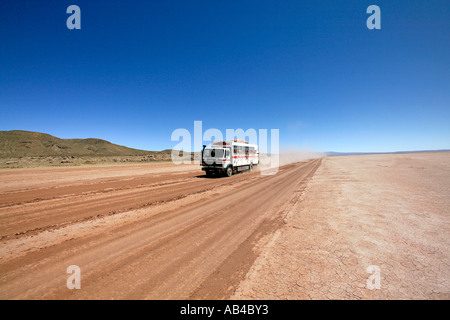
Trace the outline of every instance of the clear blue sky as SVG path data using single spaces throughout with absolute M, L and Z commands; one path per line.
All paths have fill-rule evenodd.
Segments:
M 45 1 L 1 0 L 0 8 L 0 131 L 17 129 L 44 132 L 63 138 L 102 138 L 121 145 L 150 150 L 162 150 L 176 145 L 170 139 L 173 130 L 179 128 L 193 129 L 193 120 L 203 120 L 203 128 L 280 129 L 280 145 L 303 147 L 324 151 L 390 151 L 450 148 L 450 1 L 405 0 L 255 1 L 192 0 L 186 1 L 101 1 L 61 0 Z M 366 8 L 374 3 L 381 8 L 381 30 L 368 30 Z M 75 4 L 81 8 L 81 30 L 67 30 L 67 6 Z

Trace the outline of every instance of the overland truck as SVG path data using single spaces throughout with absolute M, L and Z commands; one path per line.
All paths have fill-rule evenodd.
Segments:
M 207 176 L 211 176 L 215 174 L 224 174 L 229 177 L 234 173 L 245 170 L 251 171 L 253 167 L 259 164 L 259 157 L 258 146 L 255 144 L 250 144 L 246 141 L 239 139 L 223 141 L 213 141 L 210 146 L 203 145 L 201 164 L 203 172 L 204 170 Z

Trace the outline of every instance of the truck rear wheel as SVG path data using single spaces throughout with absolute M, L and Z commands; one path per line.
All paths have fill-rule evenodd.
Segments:
M 226 170 L 226 172 L 225 172 L 227 177 L 231 177 L 233 173 L 233 170 L 231 166 L 228 166 Z

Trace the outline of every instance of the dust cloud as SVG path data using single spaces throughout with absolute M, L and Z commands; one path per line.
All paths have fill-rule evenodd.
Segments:
M 322 152 L 313 151 L 306 148 L 296 148 L 293 147 L 289 148 L 284 148 L 280 150 L 279 158 L 280 164 L 280 165 L 284 165 L 296 162 L 301 162 L 319 158 L 324 157 L 326 154 Z
M 306 148 L 288 147 L 290 148 L 281 148 L 279 154 L 260 154 L 260 163 L 258 166 L 258 170 L 267 175 L 274 174 L 278 171 L 278 167 L 281 166 L 297 162 L 303 162 L 314 159 L 321 158 L 327 155 L 323 152 L 314 151 Z

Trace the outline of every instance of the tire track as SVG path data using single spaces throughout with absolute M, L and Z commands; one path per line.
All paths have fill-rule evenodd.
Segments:
M 320 164 L 320 159 L 304 163 L 300 163 L 284 166 L 274 176 L 262 176 L 256 172 L 237 175 L 230 178 L 218 179 L 193 178 L 190 184 L 179 185 L 180 189 L 173 190 L 174 186 L 161 189 L 157 196 L 161 200 L 165 193 L 176 194 L 184 188 L 184 192 L 196 191 L 200 193 L 211 187 L 215 191 L 202 201 L 191 200 L 192 205 L 186 205 L 156 214 L 137 217 L 135 221 L 117 226 L 111 230 L 95 229 L 87 236 L 65 242 L 2 263 L 0 258 L 0 298 L 91 299 L 113 298 L 146 299 L 225 298 L 246 272 L 258 254 L 253 250 L 256 243 L 264 236 L 271 233 L 280 225 L 285 211 Z M 65 286 L 66 276 L 65 268 L 72 264 L 79 265 L 82 271 L 82 290 L 68 290 Z M 138 197 L 140 192 L 117 199 L 118 203 Z

